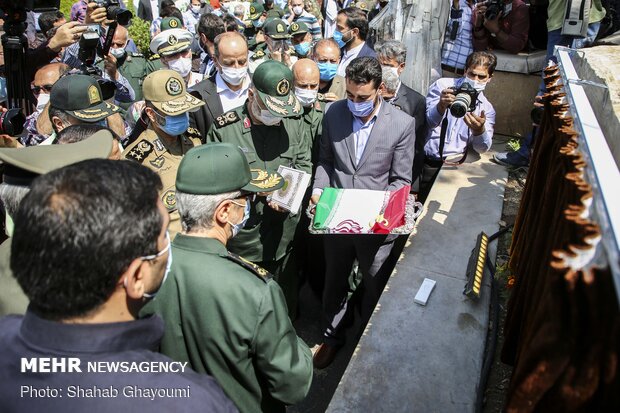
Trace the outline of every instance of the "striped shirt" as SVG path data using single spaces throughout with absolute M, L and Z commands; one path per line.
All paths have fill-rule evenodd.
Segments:
M 304 10 L 300 16 L 294 17 L 293 22 L 301 22 L 305 23 L 308 27 L 314 41 L 320 40 L 322 37 L 321 30 L 321 26 L 317 18 L 305 10 Z M 288 19 L 291 15 L 291 13 L 284 14 L 283 20 L 288 23 Z
M 467 56 L 473 52 L 472 35 L 472 26 L 473 22 L 472 11 L 466 0 L 459 0 L 459 6 L 462 13 L 461 18 L 455 19 L 449 18 L 447 25 L 445 39 L 442 47 L 441 56 L 441 63 L 459 69 L 464 69 Z M 458 23 L 458 28 L 455 40 L 449 39 L 454 23 Z M 450 11 L 455 11 L 452 7 Z

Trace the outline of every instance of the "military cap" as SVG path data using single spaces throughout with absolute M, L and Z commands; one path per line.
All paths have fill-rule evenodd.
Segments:
M 241 190 L 254 193 L 275 191 L 284 185 L 284 180 L 280 174 L 259 169 L 250 169 L 247 159 L 242 151 L 238 146 L 228 143 L 209 143 L 192 148 L 184 155 L 178 168 L 176 179 L 176 189 L 181 192 L 198 195 L 214 195 Z
M 175 71 L 166 69 L 161 69 L 151 73 L 144 79 L 143 86 L 143 93 L 145 101 L 149 102 L 160 111 L 167 115 L 175 116 L 190 111 L 194 111 L 206 103 L 187 92 L 184 79 Z
M 161 56 L 168 56 L 187 50 L 189 50 L 194 36 L 188 30 L 180 28 L 176 29 L 172 28 L 167 30 L 163 30 L 152 39 L 150 45 L 150 49 L 153 53 L 157 53 Z
M 282 117 L 292 117 L 300 115 L 303 110 L 299 101 L 296 97 L 292 89 L 293 81 L 293 75 L 291 70 L 283 63 L 272 60 L 267 60 L 259 65 L 256 69 L 253 76 L 253 83 L 262 101 L 270 112 L 275 116 Z
M 309 29 L 305 22 L 294 22 L 290 25 L 288 30 L 290 35 L 293 36 L 300 34 L 304 34 L 309 32 Z
M 284 16 L 284 12 L 281 8 L 274 6 L 273 8 L 267 11 L 266 17 L 269 18 L 281 18 Z
M 3 179 L 5 183 L 13 185 L 28 186 L 37 177 L 51 171 L 83 160 L 100 158 L 104 159 L 108 157 L 112 150 L 113 135 L 109 130 L 100 130 L 85 140 L 75 143 L 60 145 L 41 145 L 18 148 L 0 148 L 0 158 L 5 164 Z
M 182 29 L 183 27 L 183 23 L 176 17 L 167 17 L 163 18 L 160 24 L 160 32 L 167 30 L 174 29 Z
M 287 30 L 287 26 L 285 22 L 279 18 L 275 18 L 265 22 L 264 29 L 264 34 L 274 39 L 280 40 L 283 39 L 287 39 L 290 37 Z
M 261 17 L 261 16 L 265 10 L 263 5 L 260 3 L 254 2 L 250 4 L 249 11 L 249 19 L 251 20 L 255 20 Z
M 117 106 L 108 103 L 103 100 L 100 85 L 93 77 L 79 74 L 65 76 L 59 79 L 53 86 L 50 93 L 50 106 L 63 111 L 72 116 L 82 121 L 92 123 L 104 119 L 120 110 Z
M 371 4 L 373 4 L 369 1 L 362 0 L 358 0 L 355 4 L 355 7 L 360 9 L 368 13 L 371 7 L 372 7 Z

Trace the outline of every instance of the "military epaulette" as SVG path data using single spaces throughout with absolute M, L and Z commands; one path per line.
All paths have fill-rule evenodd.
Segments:
M 141 53 L 137 52 L 132 52 L 128 53 L 130 56 L 135 57 L 143 57 L 145 56 Z
M 317 96 L 317 101 L 322 102 L 326 102 L 325 95 L 322 93 L 318 93 Z
M 130 150 L 125 156 L 127 158 L 138 162 L 143 163 L 146 157 L 152 152 L 154 148 L 152 144 L 146 140 L 144 138 Z
M 159 54 L 154 54 L 152 55 L 147 59 L 151 61 L 155 60 L 160 59 L 160 58 Z
M 250 59 L 253 61 L 255 61 L 261 59 L 265 57 L 265 52 L 262 50 L 256 50 Z
M 215 119 L 215 123 L 219 129 L 220 126 L 221 127 L 231 124 L 240 120 L 240 118 L 237 112 L 233 110 L 228 112 L 227 112 L 219 116 Z
M 200 138 L 201 134 L 200 135 L 200 131 L 195 128 L 191 127 L 189 127 L 186 132 L 187 136 L 195 138 L 196 137 Z
M 235 262 L 259 277 L 265 282 L 273 278 L 273 275 L 263 268 L 252 262 L 243 258 L 243 257 L 237 255 L 229 252 L 227 258 Z

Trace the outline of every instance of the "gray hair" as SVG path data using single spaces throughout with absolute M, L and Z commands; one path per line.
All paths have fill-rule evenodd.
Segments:
M 382 67 L 382 80 L 386 88 L 388 93 L 393 94 L 395 93 L 398 87 L 400 80 L 398 74 L 394 72 L 390 66 L 390 68 Z
M 241 195 L 241 191 L 236 191 L 213 195 L 198 195 L 186 193 L 176 190 L 176 196 L 177 206 L 181 219 L 183 230 L 186 232 L 197 230 L 205 230 L 213 228 L 214 215 L 217 208 L 222 202 L 226 200 L 239 198 Z
M 0 183 L 0 199 L 3 204 L 5 209 L 9 216 L 14 217 L 17 211 L 22 200 L 27 194 L 29 192 L 30 188 L 26 186 L 14 185 L 9 184 L 5 183 Z
M 394 59 L 399 64 L 406 63 L 406 49 L 402 42 L 394 40 L 388 40 L 376 45 L 375 46 L 376 53 L 379 60 L 384 59 Z

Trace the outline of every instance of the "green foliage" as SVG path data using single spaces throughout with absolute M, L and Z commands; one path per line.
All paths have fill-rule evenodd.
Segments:
M 134 17 L 131 22 L 130 26 L 128 28 L 129 34 L 137 46 L 140 51 L 144 56 L 148 58 L 151 54 L 149 47 L 150 43 L 150 22 L 141 19 L 137 17 Z
M 72 5 L 77 1 L 75 0 L 61 0 L 60 5 L 60 10 L 64 15 L 68 22 L 70 19 L 70 13 Z

